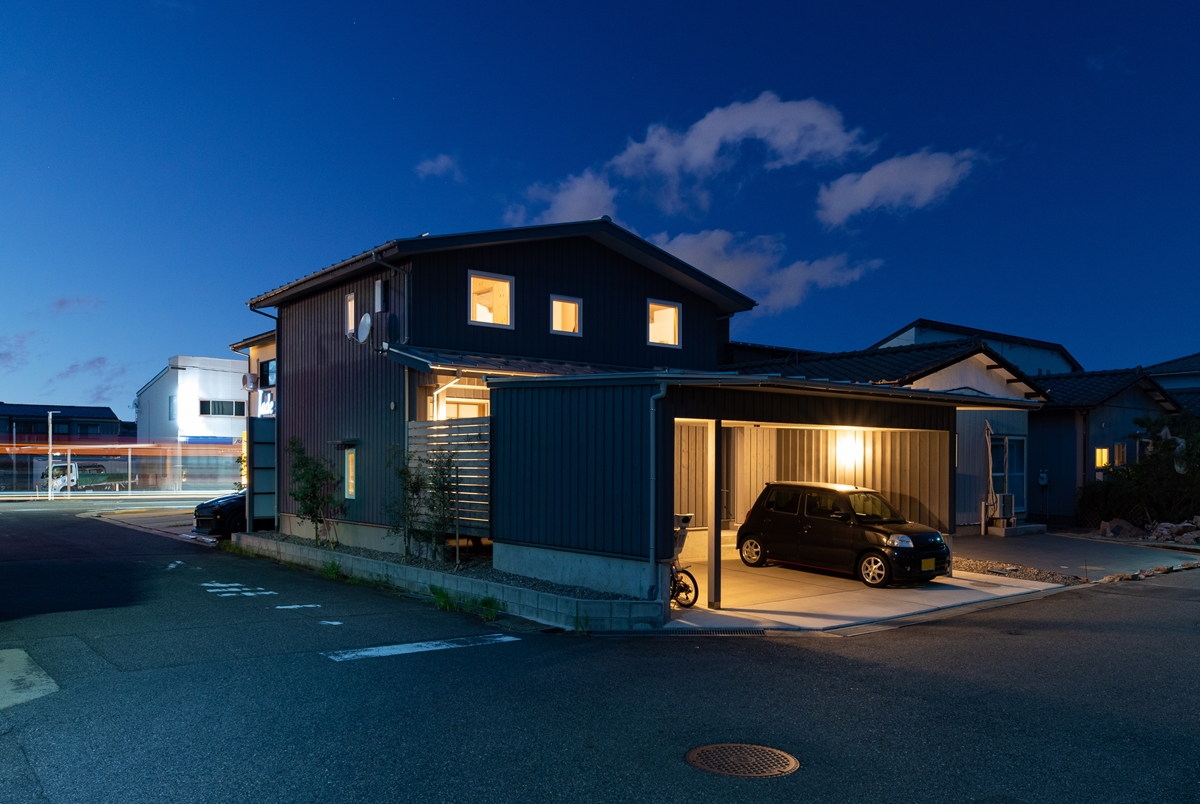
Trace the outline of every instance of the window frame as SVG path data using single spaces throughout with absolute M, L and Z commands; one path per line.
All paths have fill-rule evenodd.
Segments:
M 550 294 L 550 330 L 551 334 L 574 337 L 582 337 L 582 299 L 577 297 L 573 297 L 557 294 Z M 572 303 L 576 305 L 576 315 L 577 331 L 573 332 L 562 330 L 554 329 L 554 306 L 555 302 L 561 302 Z
M 647 298 L 646 309 L 647 318 L 646 341 L 647 345 L 666 348 L 682 349 L 682 303 L 658 299 Z M 651 340 L 651 305 L 656 305 L 676 308 L 676 344 L 658 342 Z
M 245 400 L 215 399 L 200 399 L 198 407 L 199 411 L 198 415 L 204 417 L 237 418 L 246 418 L 247 403 Z M 223 404 L 227 403 L 231 405 L 231 413 L 216 413 L 212 412 L 212 406 L 214 402 Z M 242 413 L 238 413 L 238 406 L 241 406 Z M 204 412 L 207 405 L 209 412 Z
M 344 450 L 344 455 L 343 466 L 344 472 L 343 485 L 344 497 L 347 499 L 356 499 L 357 464 L 356 455 L 356 447 L 352 446 L 347 446 Z
M 467 280 L 467 302 L 468 324 L 472 326 L 479 326 L 497 329 L 515 330 L 515 277 L 469 269 Z M 477 277 L 507 282 L 509 286 L 509 307 L 508 324 L 500 324 L 492 322 L 477 321 L 473 319 L 474 311 L 472 280 Z
M 346 320 L 345 333 L 347 337 L 354 337 L 357 326 L 355 319 L 357 310 L 354 291 L 344 295 L 344 312 L 346 316 Z
M 268 359 L 260 359 L 258 362 L 259 369 L 258 376 L 260 388 L 275 388 L 278 378 L 277 374 L 278 370 L 277 358 L 270 358 Z M 268 382 L 272 373 L 276 373 L 275 382 Z

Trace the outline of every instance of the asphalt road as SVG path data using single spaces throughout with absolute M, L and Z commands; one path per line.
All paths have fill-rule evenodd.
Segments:
M 1094 581 L 1111 574 L 1136 572 L 1140 570 L 1200 560 L 1200 555 L 1180 550 L 1099 541 L 1054 534 L 1039 534 L 1018 537 L 974 536 L 954 536 L 953 541 L 954 554 L 964 558 L 1012 563 L 1048 571 L 1084 577 Z
M 747 802 L 1192 802 L 1200 795 L 1195 683 L 1200 632 L 1200 570 L 1139 582 L 1074 589 L 1031 602 L 863 636 L 601 638 L 501 629 L 469 615 L 440 612 L 425 603 L 60 512 L 4 510 L 0 517 L 0 649 L 23 648 L 59 684 L 59 692 L 0 710 L 0 801 L 7 802 Z M 749 742 L 778 747 L 800 758 L 799 772 L 775 780 L 738 780 L 698 772 L 682 760 L 688 748 L 713 742 Z M 520 641 L 337 662 L 322 654 L 342 650 L 494 634 L 517 636 Z

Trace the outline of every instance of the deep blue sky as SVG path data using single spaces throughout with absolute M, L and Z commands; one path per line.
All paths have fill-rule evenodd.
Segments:
M 734 319 L 734 335 L 741 339 L 827 350 L 862 348 L 919 316 L 1063 342 L 1088 369 L 1148 364 L 1200 350 L 1197 265 L 1200 254 L 1200 72 L 1198 7 L 1145 11 L 1146 4 L 983 4 L 781 3 L 430 4 L 145 2 L 71 3 L 9 1 L 0 6 L 0 281 L 9 313 L 0 319 L 0 401 L 101 404 L 130 419 L 132 394 L 175 354 L 229 356 L 228 343 L 269 328 L 244 306 L 249 297 L 395 237 L 497 228 L 519 221 L 606 213 L 746 290 L 771 309 Z M 705 131 L 718 135 L 716 151 L 702 148 Z

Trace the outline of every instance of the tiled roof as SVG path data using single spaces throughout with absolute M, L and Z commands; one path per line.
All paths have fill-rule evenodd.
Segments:
M 1061 344 L 954 324 L 921 318 L 914 321 L 879 341 L 869 348 L 878 348 L 899 335 L 912 329 L 926 329 L 1010 343 L 1059 352 L 1067 362 L 1081 372 L 1083 368 Z
M 1200 416 L 1200 390 L 1172 390 L 1170 393 L 1172 398 L 1176 400 L 1187 411 L 1196 416 Z
M 1052 394 L 1048 407 L 1092 408 L 1100 405 L 1117 394 L 1140 382 L 1150 395 L 1159 394 L 1167 406 L 1174 407 L 1172 397 L 1168 396 L 1146 373 L 1141 367 L 1128 369 L 1076 372 L 1053 375 L 1038 375 L 1037 380 Z
M 1156 364 L 1146 368 L 1147 373 L 1154 375 L 1161 374 L 1200 372 L 1200 353 L 1197 353 Z
M 490 371 L 538 375 L 605 374 L 623 372 L 644 371 L 644 368 L 602 365 L 496 355 L 474 354 L 428 350 L 419 347 L 405 346 L 400 348 L 427 361 L 435 368 L 454 368 L 469 371 Z
M 835 353 L 798 352 L 786 358 L 753 362 L 724 367 L 746 374 L 780 374 L 785 376 L 858 382 L 882 382 L 895 383 L 930 373 L 940 367 L 979 352 L 984 347 L 979 339 L 965 339 L 888 348 Z
M 0 416 L 38 417 L 46 418 L 48 411 L 54 410 L 59 418 L 119 419 L 110 407 L 55 405 L 20 404 L 11 404 L 0 402 Z

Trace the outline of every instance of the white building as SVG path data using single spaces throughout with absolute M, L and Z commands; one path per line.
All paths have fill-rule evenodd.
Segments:
M 242 438 L 247 410 L 247 393 L 243 388 L 243 376 L 246 372 L 245 360 L 186 356 L 169 357 L 167 366 L 137 392 L 137 425 L 139 442 L 158 442 L 233 443 Z

